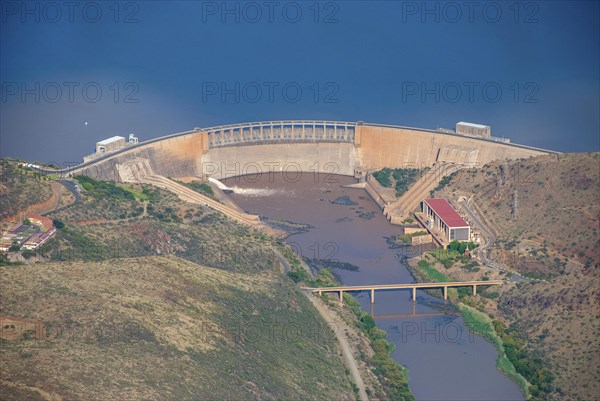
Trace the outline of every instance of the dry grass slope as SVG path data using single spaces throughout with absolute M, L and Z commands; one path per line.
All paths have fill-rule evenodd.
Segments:
M 534 354 L 549 362 L 552 371 L 556 376 L 555 383 L 558 389 L 549 400 L 597 400 L 600 393 L 600 323 L 599 319 L 600 291 L 600 280 L 597 273 L 591 274 L 575 272 L 563 275 L 558 281 L 519 285 L 501 296 L 499 307 L 504 316 L 513 323 L 519 332 L 524 334 L 529 348 Z
M 324 399 L 351 400 L 352 393 L 331 332 L 323 329 L 315 336 L 311 329 L 326 327 L 308 300 L 274 271 L 266 271 L 254 274 L 228 272 L 206 267 L 175 257 L 144 257 L 93 263 L 38 263 L 25 267 L 3 268 L 0 314 L 46 322 L 49 339 L 2 344 L 1 391 L 12 399 L 30 399 L 36 395 L 36 391 L 15 387 L 14 383 L 24 383 L 65 400 L 144 399 L 243 400 Z
M 35 174 L 19 168 L 15 164 L 4 159 L 0 160 L 0 219 L 4 219 L 9 218 L 15 215 L 20 211 L 25 210 L 28 206 L 43 202 L 52 196 L 52 192 L 50 182 Z
M 460 172 L 445 189 L 435 195 L 454 199 L 461 196 L 471 197 L 491 222 L 497 236 L 498 243 L 494 250 L 496 257 L 502 258 L 522 271 L 542 275 L 555 275 L 565 270 L 568 261 L 592 267 L 598 267 L 600 260 L 598 249 L 600 245 L 599 225 L 600 213 L 600 153 L 586 153 L 543 156 L 510 162 L 495 162 L 476 170 Z
M 456 201 L 460 196 L 471 197 L 492 224 L 490 228 L 496 233 L 498 240 L 493 249 L 493 257 L 522 272 L 546 277 L 548 281 L 506 286 L 500 289 L 498 301 L 482 300 L 490 312 L 499 309 L 501 318 L 516 328 L 526 341 L 529 355 L 547 361 L 555 377 L 555 391 L 548 396 L 550 400 L 597 400 L 600 393 L 600 326 L 599 322 L 600 298 L 600 238 L 599 234 L 600 210 L 600 153 L 595 153 L 544 156 L 509 162 L 495 162 L 473 171 L 459 173 L 446 188 L 436 194 Z M 477 279 L 483 276 L 494 277 L 499 273 L 485 268 L 470 270 L 453 267 L 449 271 L 455 276 L 467 279 Z M 517 199 L 517 209 L 515 213 L 515 190 Z

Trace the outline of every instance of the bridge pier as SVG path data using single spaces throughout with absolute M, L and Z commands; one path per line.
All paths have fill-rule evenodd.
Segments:
M 372 305 L 375 301 L 375 290 L 373 289 L 371 289 L 371 303 Z
M 340 291 L 339 300 L 340 304 L 343 305 L 343 291 Z
M 412 290 L 412 301 L 415 302 L 416 302 L 416 287 L 413 287 Z
M 477 288 L 476 290 L 477 286 L 475 285 L 473 285 L 473 289 L 472 294 L 475 295 L 477 294 Z
M 445 286 L 443 288 L 443 296 L 444 300 L 447 300 L 447 294 L 448 288 L 449 287 Z

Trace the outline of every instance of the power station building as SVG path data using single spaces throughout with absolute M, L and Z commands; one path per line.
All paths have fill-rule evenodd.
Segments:
M 443 233 L 449 242 L 456 240 L 459 241 L 469 241 L 470 237 L 470 226 L 455 210 L 446 199 L 428 198 L 421 201 L 421 208 L 424 215 L 430 228 L 434 228 Z
M 456 133 L 458 134 L 474 136 L 486 138 L 491 138 L 491 126 L 472 123 L 464 122 L 458 122 L 456 125 Z

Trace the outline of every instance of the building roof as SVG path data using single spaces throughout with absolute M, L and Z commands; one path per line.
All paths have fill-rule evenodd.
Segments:
M 50 218 L 36 214 L 31 214 L 27 215 L 27 218 L 31 220 L 35 220 L 40 222 L 45 230 L 49 230 L 54 227 L 52 220 Z
M 466 122 L 458 122 L 457 125 L 467 126 L 484 129 L 485 128 L 490 128 L 490 126 L 486 125 L 479 124 Z
M 18 222 L 19 223 L 15 223 L 10 229 L 9 227 L 8 233 L 13 234 L 17 232 L 22 226 L 22 223 Z
M 26 241 L 24 245 L 35 245 L 42 241 L 43 239 L 42 237 L 43 233 L 35 233 Z
M 101 141 L 97 142 L 97 145 L 106 145 L 111 143 L 122 139 L 124 142 L 125 138 L 121 136 L 113 136 L 113 137 L 105 139 Z
M 458 227 L 468 227 L 469 225 L 454 209 L 448 202 L 446 199 L 432 198 L 423 199 L 428 205 L 442 220 L 449 227 L 455 228 Z

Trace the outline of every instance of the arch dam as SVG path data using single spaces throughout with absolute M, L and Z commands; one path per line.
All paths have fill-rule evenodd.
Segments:
M 126 181 L 128 176 L 143 174 L 147 169 L 160 176 L 176 178 L 197 177 L 222 179 L 243 175 L 283 171 L 289 174 L 300 172 L 314 172 L 355 176 L 370 170 L 376 170 L 386 167 L 390 168 L 429 167 L 442 163 L 473 167 L 481 166 L 493 160 L 523 158 L 556 152 L 502 141 L 431 130 L 407 127 L 353 122 L 295 120 L 246 123 L 205 128 L 198 128 L 153 139 L 126 147 L 62 171 L 64 173 L 89 175 L 93 178 L 117 181 Z
M 254 226 L 264 226 L 257 216 L 247 214 L 235 205 L 227 205 L 198 193 L 170 179 L 211 178 L 222 179 L 247 175 L 284 172 L 290 180 L 296 179 L 300 173 L 338 174 L 365 178 L 362 184 L 393 224 L 401 221 L 404 213 L 414 209 L 416 203 L 444 176 L 461 168 L 481 166 L 493 160 L 525 158 L 555 152 L 523 145 L 509 143 L 493 138 L 483 138 L 416 128 L 354 122 L 295 120 L 258 122 L 192 129 L 130 145 L 57 172 L 71 176 L 81 174 L 97 179 L 150 184 L 170 190 L 186 201 L 209 206 L 242 223 Z M 427 177 L 397 201 L 391 194 L 386 198 L 385 189 L 368 176 L 368 171 L 384 168 L 432 168 Z

